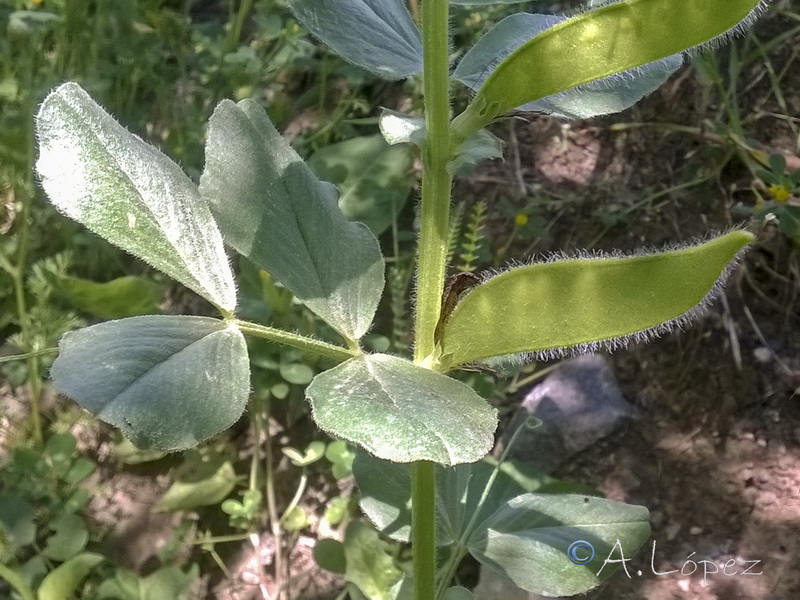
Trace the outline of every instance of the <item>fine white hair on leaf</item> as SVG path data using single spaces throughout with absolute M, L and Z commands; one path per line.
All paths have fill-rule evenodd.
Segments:
M 733 27 L 724 33 L 694 47 L 688 49 L 683 52 L 689 56 L 694 56 L 701 53 L 717 49 L 729 41 L 735 38 L 744 36 L 755 21 L 768 11 L 771 0 L 762 0 L 748 15 Z M 598 8 L 623 1 L 625 0 L 599 0 L 591 3 L 591 1 L 576 9 L 568 12 L 567 16 L 573 17 Z
M 574 87 L 528 103 L 515 109 L 516 111 L 533 110 L 543 110 L 540 105 L 547 102 L 554 103 L 557 107 L 562 100 L 566 100 L 578 94 L 618 89 L 621 85 L 630 84 L 649 76 L 657 76 L 670 67 L 674 70 L 683 62 L 683 56 L 691 57 L 719 48 L 733 39 L 743 37 L 756 20 L 768 10 L 771 0 L 762 0 L 748 15 L 727 31 L 709 40 L 680 52 L 653 62 L 643 64 L 599 79 L 584 83 Z M 553 18 L 559 23 L 593 10 L 625 0 L 602 0 L 597 2 L 590 2 L 573 10 L 569 10 L 557 15 L 545 15 Z M 472 93 L 487 78 L 497 64 L 515 52 L 519 46 L 511 46 L 494 59 L 470 86 Z M 574 118 L 556 111 L 544 110 L 548 113 L 560 118 Z M 548 29 L 551 25 L 535 35 L 539 35 Z
M 553 347 L 531 352 L 518 353 L 487 358 L 479 361 L 493 368 L 516 367 L 533 362 L 543 362 L 605 351 L 610 352 L 628 347 L 631 343 L 636 344 L 649 342 L 677 329 L 683 332 L 692 323 L 708 312 L 711 305 L 723 292 L 725 284 L 740 262 L 747 248 L 743 248 L 728 263 L 709 291 L 700 302 L 682 315 L 651 327 L 625 335 L 564 347 Z M 571 253 L 560 251 L 548 253 L 540 258 L 524 261 L 514 260 L 506 268 L 489 270 L 481 276 L 483 283 L 514 268 L 538 264 L 568 260 L 600 260 L 639 257 L 686 249 L 738 229 L 733 227 L 717 233 L 710 233 L 683 243 L 670 243 L 659 249 L 649 247 L 641 248 L 631 253 L 626 253 L 616 250 L 609 252 L 594 250 L 579 250 Z
M 731 40 L 745 36 L 750 27 L 764 14 L 768 11 L 771 0 L 762 0 L 747 16 L 731 29 L 724 33 L 704 43 L 684 51 L 688 56 L 692 57 L 704 52 L 711 51 L 717 49 Z

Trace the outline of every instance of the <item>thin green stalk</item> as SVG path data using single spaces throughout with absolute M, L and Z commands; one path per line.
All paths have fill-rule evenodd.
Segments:
M 228 51 L 233 51 L 240 42 L 244 22 L 251 11 L 255 0 L 242 0 L 234 23 L 228 37 L 227 46 Z
M 435 344 L 434 335 L 440 314 L 448 247 L 450 205 L 452 176 L 448 169 L 450 154 L 450 136 L 449 51 L 449 0 L 425 0 L 422 4 L 423 71 L 424 97 L 427 137 L 423 153 L 422 197 L 420 214 L 421 224 L 417 266 L 417 298 L 414 358 L 415 363 L 433 367 Z M 418 462 L 413 464 L 412 505 L 412 540 L 414 555 L 414 584 L 416 600 L 434 600 L 436 596 L 436 524 L 435 501 L 436 491 L 435 464 L 430 462 Z
M 298 486 L 292 499 L 282 514 L 281 521 L 285 520 L 299 503 L 304 493 L 305 493 L 308 481 L 308 476 L 306 467 L 302 467 L 301 477 Z
M 431 356 L 435 348 L 434 333 L 440 315 L 441 301 L 444 286 L 449 230 L 449 218 L 452 176 L 448 169 L 450 154 L 449 114 L 450 110 L 448 59 L 448 0 L 429 0 L 422 5 L 423 18 L 422 23 L 424 54 L 424 94 L 427 138 L 423 153 L 423 162 L 420 239 L 418 253 L 418 300 L 416 317 L 415 362 L 421 363 Z
M 353 348 L 346 348 L 283 330 L 237 319 L 231 319 L 230 322 L 236 325 L 242 333 L 265 339 L 270 341 L 287 345 L 312 353 L 342 362 L 361 355 L 360 350 Z
M 247 540 L 250 534 L 248 533 L 244 533 L 242 534 L 236 534 L 220 536 L 206 537 L 202 537 L 191 542 L 192 545 L 200 545 L 222 543 L 235 542 Z
M 58 348 L 47 348 L 40 350 L 26 353 L 22 354 L 0 357 L 0 363 L 10 362 L 20 360 L 27 360 L 34 357 L 38 357 L 43 355 L 54 354 L 58 353 Z
M 413 464 L 412 473 L 412 539 L 415 600 L 434 600 L 436 596 L 436 528 L 435 493 L 436 486 L 435 473 L 435 462 L 421 461 Z
M 265 446 L 265 486 L 267 507 L 274 546 L 274 555 L 273 559 L 274 569 L 274 578 L 277 590 L 277 600 L 281 600 L 284 596 L 283 590 L 284 578 L 283 532 L 277 507 L 275 488 L 272 446 L 272 438 L 270 428 L 270 416 L 271 400 L 267 399 L 265 405 L 265 413 L 264 430 L 266 435 Z
M 12 278 L 19 326 L 24 339 L 31 342 L 30 321 L 28 317 L 24 275 L 26 271 L 28 256 L 28 241 L 30 232 L 31 208 L 33 197 L 30 191 L 34 188 L 33 175 L 33 167 L 35 160 L 35 143 L 33 127 L 29 126 L 27 130 L 26 146 L 29 166 L 27 180 L 18 188 L 22 191 L 21 198 L 21 214 L 17 217 L 20 221 L 20 227 L 17 236 L 17 249 L 13 271 L 9 271 Z M 43 443 L 43 432 L 41 418 L 41 407 L 42 383 L 39 357 L 36 352 L 31 352 L 27 358 L 28 372 L 28 387 L 30 406 L 30 423 L 35 444 L 40 447 Z M 31 96 L 28 105 L 29 114 L 35 114 L 35 99 Z M 33 85 L 32 79 L 28 82 Z
M 250 472 L 248 486 L 248 490 L 256 490 L 257 488 L 261 446 L 261 432 L 263 428 L 261 417 L 261 403 L 254 397 L 251 401 L 250 406 L 251 410 L 254 440 L 253 454 L 251 461 Z

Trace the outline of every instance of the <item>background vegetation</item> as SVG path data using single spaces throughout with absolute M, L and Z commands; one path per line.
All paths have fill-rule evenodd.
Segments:
M 32 116 L 48 91 L 63 81 L 77 81 L 130 130 L 158 146 L 196 179 L 203 167 L 204 125 L 219 99 L 256 98 L 321 178 L 335 182 L 343 189 L 342 209 L 377 232 L 389 261 L 387 298 L 367 342 L 377 351 L 409 352 L 416 155 L 405 147 L 389 147 L 377 133 L 380 107 L 411 112 L 419 107 L 420 80 L 384 83 L 336 57 L 299 27 L 281 0 L 0 0 L 0 348 L 2 430 L 0 437 L 0 597 L 22 597 L 21 588 L 38 590 L 39 597 L 97 599 L 296 597 L 383 597 L 408 564 L 404 546 L 381 538 L 359 513 L 351 475 L 355 450 L 313 430 L 302 390 L 326 364 L 298 351 L 252 341 L 253 402 L 245 420 L 213 442 L 177 456 L 145 455 L 49 389 L 46 376 L 60 335 L 83 324 L 138 314 L 208 312 L 203 301 L 60 215 L 45 203 L 32 174 L 36 152 Z M 508 160 L 463 173 L 451 228 L 451 253 L 456 272 L 477 272 L 538 251 L 581 248 L 624 248 L 675 241 L 751 219 L 765 223 L 760 245 L 718 314 L 722 332 L 709 347 L 692 339 L 678 349 L 678 367 L 657 357 L 663 345 L 617 365 L 632 395 L 646 377 L 703 392 L 708 372 L 728 368 L 765 400 L 755 407 L 734 394 L 724 407 L 669 405 L 679 427 L 709 416 L 709 436 L 723 439 L 752 432 L 739 423 L 778 419 L 788 425 L 765 436 L 797 464 L 800 433 L 792 424 L 800 414 L 792 394 L 800 382 L 797 244 L 800 240 L 800 65 L 800 5 L 785 0 L 749 34 L 716 54 L 699 56 L 642 105 L 615 117 L 568 125 L 537 115 L 509 120 L 493 129 L 508 146 Z M 264 272 L 243 260 L 237 266 L 244 318 L 326 338 L 331 332 Z M 462 377 L 510 418 L 521 396 L 549 365 L 529 365 L 501 378 L 491 371 L 467 373 Z M 459 8 L 454 14 L 454 59 L 485 29 L 514 8 Z M 605 491 L 602 465 L 578 462 L 560 474 Z M 775 598 L 792 598 L 798 581 L 777 577 Z M 557 11 L 570 6 L 529 2 L 530 9 Z M 705 347 L 707 369 L 689 367 Z M 487 218 L 488 204 L 500 207 L 500 217 Z M 757 348 L 765 348 L 770 361 L 758 362 Z M 460 576 L 472 585 L 476 575 L 468 569 Z M 798 544 L 782 551 L 787 565 Z M 762 598 L 748 587 L 740 598 Z

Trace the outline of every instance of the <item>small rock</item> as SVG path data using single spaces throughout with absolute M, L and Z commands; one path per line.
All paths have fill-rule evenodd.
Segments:
M 512 456 L 545 471 L 552 471 L 574 455 L 591 446 L 608 435 L 625 419 L 634 416 L 634 408 L 625 400 L 614 376 L 603 357 L 596 355 L 586 355 L 568 361 L 529 392 L 514 417 L 503 438 L 503 446 L 520 424 L 533 415 L 542 421 L 542 426 L 533 430 L 521 432 L 512 451 Z
M 698 526 L 692 526 L 689 531 L 690 535 L 694 535 L 693 536 L 702 534 L 704 532 L 703 528 L 702 528 Z
M 766 439 L 760 438 L 756 441 L 756 444 L 760 447 L 765 448 L 768 446 L 768 442 Z
M 758 347 L 753 350 L 753 355 L 756 362 L 763 364 L 767 364 L 772 361 L 773 357 L 773 353 L 769 348 L 765 347 Z

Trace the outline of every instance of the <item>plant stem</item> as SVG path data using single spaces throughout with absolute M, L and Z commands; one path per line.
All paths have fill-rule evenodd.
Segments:
M 424 57 L 424 97 L 427 137 L 423 152 L 422 194 L 420 215 L 421 225 L 417 267 L 417 300 L 414 359 L 415 363 L 430 366 L 435 362 L 434 354 L 435 346 L 434 334 L 440 315 L 448 249 L 450 200 L 452 176 L 448 169 L 450 154 L 449 118 L 450 114 L 448 47 L 449 0 L 425 0 L 422 4 L 422 30 Z M 434 600 L 436 596 L 436 518 L 435 505 L 436 493 L 435 464 L 430 462 L 418 462 L 413 464 L 412 505 L 412 540 L 414 555 L 414 584 L 416 600 Z
M 308 480 L 307 468 L 303 466 L 300 481 L 292 499 L 284 511 L 280 521 L 283 522 L 295 507 L 297 507 L 305 492 L 307 486 Z
M 7 356 L 0 357 L 0 363 L 10 362 L 20 360 L 27 360 L 31 358 L 49 354 L 54 354 L 58 353 L 58 348 L 47 348 L 41 350 L 30 352 L 23 354 Z
M 191 542 L 192 545 L 197 545 L 212 544 L 243 541 L 248 539 L 249 533 L 244 533 L 242 534 L 236 534 L 220 536 L 204 537 Z
M 312 353 L 342 362 L 361 355 L 361 351 L 354 348 L 346 348 L 283 330 L 237 319 L 231 319 L 230 322 L 236 325 L 242 333 L 248 334 L 274 342 L 288 345 Z
M 412 478 L 412 539 L 415 600 L 434 600 L 436 596 L 436 549 L 435 474 L 435 463 L 424 461 L 413 463 Z
M 415 362 L 420 363 L 432 354 L 435 346 L 434 333 L 440 314 L 448 245 L 450 200 L 452 176 L 448 169 L 450 155 L 448 57 L 448 0 L 428 0 L 423 3 L 424 93 L 427 137 L 423 153 L 422 195 L 420 220 L 421 224 L 418 258 L 418 299 L 415 334 Z
M 267 399 L 265 403 L 265 421 L 264 430 L 266 434 L 265 447 L 265 477 L 266 499 L 271 531 L 274 544 L 274 558 L 273 556 L 275 586 L 278 591 L 276 597 L 279 600 L 284 597 L 283 588 L 284 583 L 283 550 L 283 542 L 282 529 L 278 512 L 275 491 L 274 471 L 272 447 L 272 437 L 270 429 L 270 417 L 271 399 Z
M 26 148 L 29 166 L 26 179 L 18 188 L 21 193 L 21 209 L 18 217 L 20 224 L 17 235 L 16 264 L 10 274 L 12 278 L 19 325 L 23 339 L 30 345 L 34 344 L 33 336 L 31 332 L 31 322 L 28 315 L 25 287 L 25 276 L 28 258 L 31 211 L 31 207 L 34 199 L 32 191 L 34 189 L 33 170 L 35 162 L 35 143 L 33 125 L 29 124 L 26 133 Z M 40 448 L 43 444 L 43 432 L 41 418 L 42 379 L 40 373 L 40 362 L 36 347 L 32 347 L 27 359 L 28 373 L 28 390 L 30 405 L 30 423 L 35 445 Z M 35 98 L 31 95 L 28 100 L 28 114 L 36 114 Z M 31 78 L 29 89 L 34 89 Z M 35 65 L 31 64 L 32 72 L 35 72 Z
M 229 32 L 229 35 L 227 41 L 227 51 L 230 52 L 234 50 L 240 42 L 243 25 L 253 6 L 254 0 L 242 0 L 237 13 L 235 22 Z

